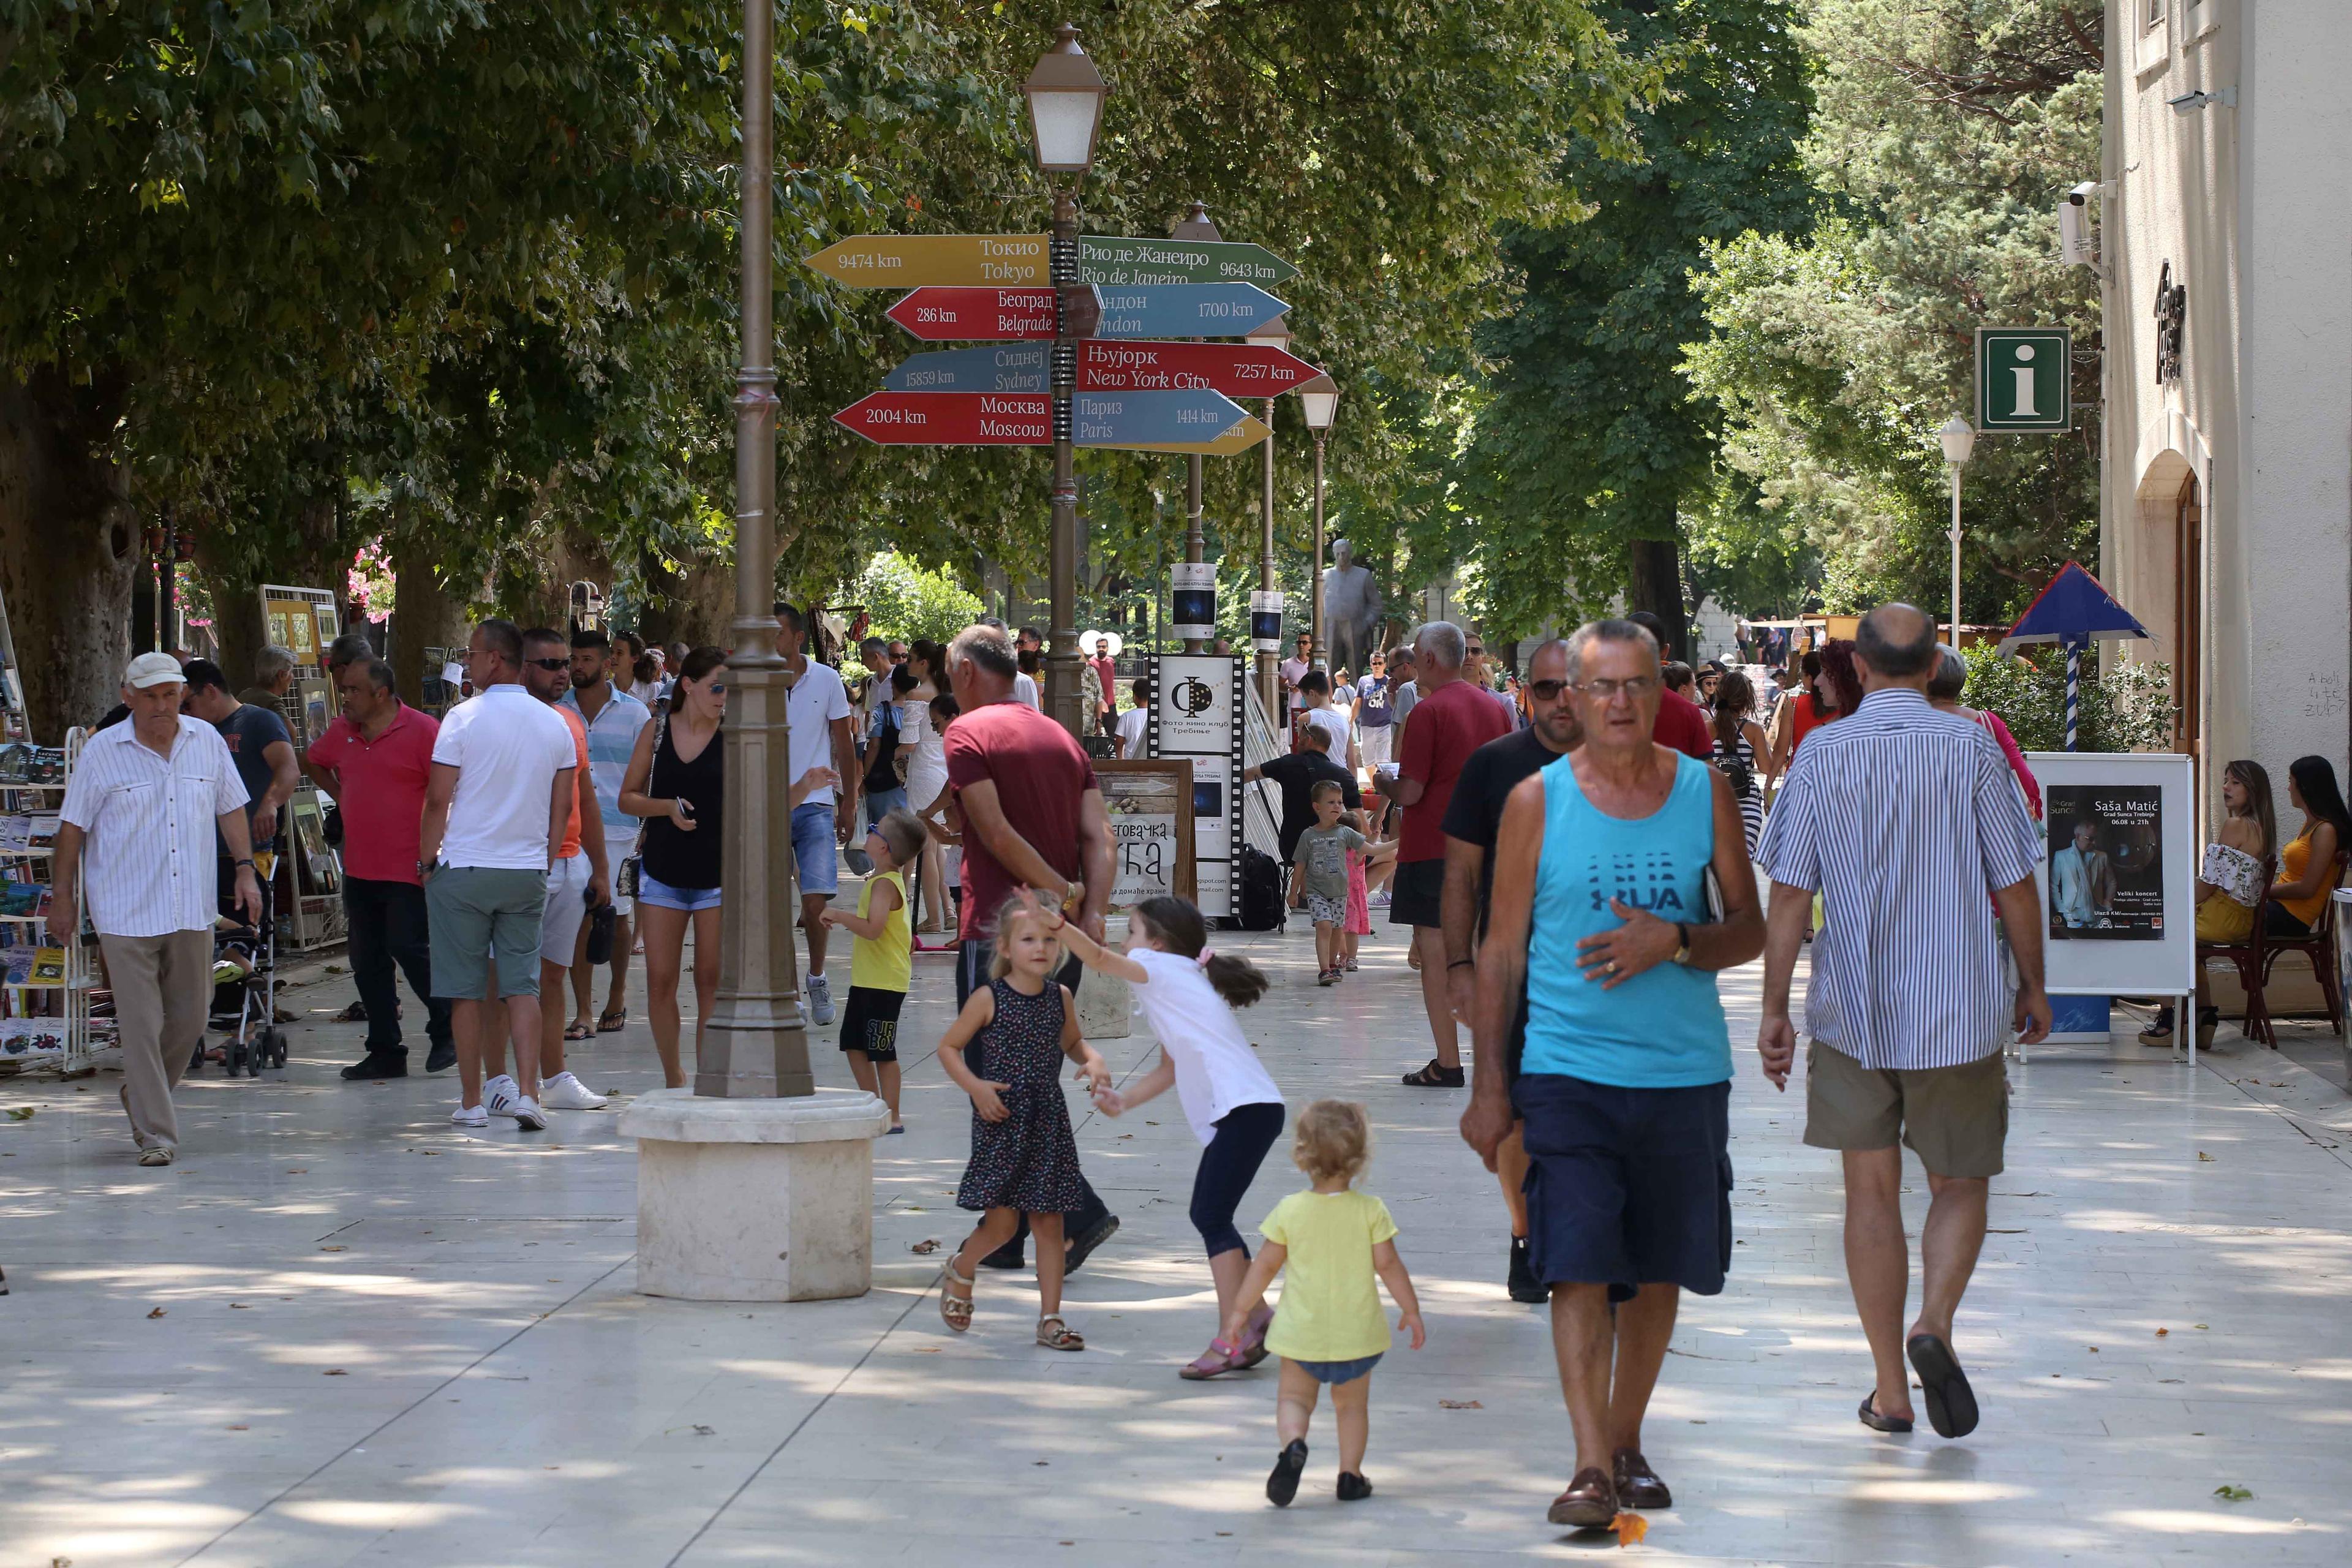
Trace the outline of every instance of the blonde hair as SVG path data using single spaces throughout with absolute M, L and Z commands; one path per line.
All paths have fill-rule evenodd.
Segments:
M 874 826 L 874 831 L 881 837 L 892 856 L 895 868 L 908 865 L 920 853 L 928 835 L 919 818 L 910 810 L 903 806 L 894 808 Z
M 999 905 L 992 929 L 996 935 L 992 946 L 991 979 L 1002 979 L 1011 973 L 1011 965 L 1006 955 L 1003 940 L 1011 921 L 1038 919 L 1024 909 L 1020 891 L 1016 890 Z M 1054 943 L 1056 957 L 1048 964 L 1048 978 L 1060 965 L 1062 950 L 1060 942 L 1056 939 Z
M 1328 1100 L 1315 1100 L 1300 1113 L 1296 1123 L 1293 1163 L 1313 1180 L 1340 1179 L 1350 1184 L 1360 1176 L 1370 1157 L 1370 1131 L 1366 1109 L 1361 1103 Z

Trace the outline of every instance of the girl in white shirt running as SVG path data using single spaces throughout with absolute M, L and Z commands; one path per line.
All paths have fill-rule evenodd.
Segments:
M 1271 985 L 1268 977 L 1248 960 L 1207 950 L 1205 921 L 1196 907 L 1183 899 L 1161 896 L 1147 900 L 1131 910 L 1125 952 L 1106 950 L 1074 924 L 1059 924 L 1055 933 L 1084 964 L 1129 982 L 1139 1010 L 1162 1047 L 1159 1063 L 1126 1090 L 1104 1089 L 1094 1098 L 1103 1112 L 1115 1118 L 1175 1087 L 1188 1122 L 1203 1148 L 1191 1200 L 1190 1217 L 1202 1237 L 1217 1291 L 1220 1329 L 1247 1275 L 1251 1257 L 1234 1220 L 1237 1209 L 1285 1122 L 1283 1097 L 1240 1028 L 1233 1008 L 1255 1004 Z M 1267 1355 L 1264 1342 L 1274 1313 L 1261 1305 L 1247 1320 L 1238 1342 L 1213 1338 L 1211 1348 L 1179 1371 L 1188 1380 L 1204 1380 L 1258 1364 Z M 1059 923 L 1059 913 L 1039 910 L 1040 919 Z M 1034 895 L 1024 892 L 1026 907 L 1037 907 Z

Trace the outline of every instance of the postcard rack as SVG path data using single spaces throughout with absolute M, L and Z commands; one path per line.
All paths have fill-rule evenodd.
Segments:
M 100 1051 L 118 1047 L 112 1017 L 92 1017 L 98 997 L 93 941 L 88 934 L 78 877 L 72 924 L 74 938 L 60 947 L 51 946 L 47 931 L 58 811 L 85 733 L 74 728 L 63 748 L 37 748 L 19 741 L 0 746 L 0 959 L 6 966 L 0 979 L 0 1074 L 43 1069 L 75 1078 L 95 1071 Z

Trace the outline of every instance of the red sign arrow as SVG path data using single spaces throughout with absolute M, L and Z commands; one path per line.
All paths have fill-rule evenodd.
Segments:
M 1276 396 L 1322 373 L 1279 347 L 1242 342 L 1087 340 L 1078 344 L 1077 388 L 1086 391 L 1213 390 L 1233 398 Z
M 1044 395 L 952 393 L 885 392 L 872 394 L 833 416 L 836 423 L 873 442 L 888 445 L 1050 445 L 1052 440 L 1052 402 Z M 992 293 L 995 290 L 942 289 L 918 292 Z
M 968 287 L 925 287 L 909 292 L 887 311 L 887 316 L 919 340 L 933 342 L 1052 339 L 1055 336 L 1055 296 L 1051 289 L 1004 289 Z

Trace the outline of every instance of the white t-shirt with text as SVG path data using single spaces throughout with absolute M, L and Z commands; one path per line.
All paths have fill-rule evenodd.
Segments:
M 442 718 L 431 761 L 460 770 L 438 858 L 447 867 L 548 870 L 551 789 L 557 773 L 577 766 L 572 730 L 556 712 L 517 684 L 501 683 L 453 708 Z

